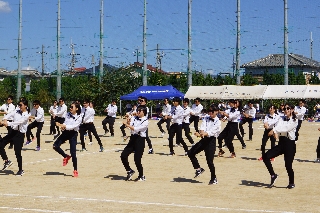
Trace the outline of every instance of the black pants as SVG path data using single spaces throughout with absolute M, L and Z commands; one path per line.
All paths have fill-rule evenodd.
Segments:
M 125 124 L 122 124 L 120 127 L 121 133 L 122 131 L 122 136 L 124 136 L 125 138 L 126 134 L 125 129 L 126 128 Z
M 106 125 L 106 124 L 110 124 L 109 125 L 110 132 L 113 137 L 114 133 L 114 129 L 115 117 L 107 116 L 102 122 L 103 128 L 105 131 L 106 133 L 108 130 L 108 129 Z
M 24 140 L 24 138 L 25 134 L 17 130 L 11 130 L 10 134 L 6 135 L 4 138 L 0 139 L 0 154 L 3 160 L 8 160 L 8 158 L 5 150 L 5 146 L 12 141 L 13 141 L 14 145 L 14 149 L 18 164 L 19 170 L 20 172 L 22 169 L 22 157 L 21 152 Z
M 191 124 L 183 122 L 182 125 L 182 129 L 183 129 L 185 133 L 185 137 L 188 139 L 191 144 L 194 144 L 194 142 L 190 134 L 190 129 L 189 125 Z
M 235 136 L 237 137 L 240 142 L 243 148 L 244 147 L 246 146 L 246 145 L 244 141 L 242 136 L 240 135 L 239 131 L 238 131 Z
M 129 164 L 128 157 L 133 151 L 134 153 L 134 161 L 136 165 L 137 169 L 139 173 L 139 177 L 142 177 L 143 175 L 143 167 L 141 161 L 143 154 L 145 146 L 145 138 L 138 135 L 131 135 L 130 139 L 127 145 L 121 154 L 121 160 L 126 170 L 126 171 L 130 171 L 131 169 Z
M 215 151 L 216 151 L 216 138 L 212 136 L 213 137 L 205 137 L 203 138 L 191 148 L 188 152 L 188 156 L 190 159 L 192 163 L 194 169 L 196 169 L 200 168 L 200 165 L 196 157 L 197 154 L 204 150 L 206 158 L 207 163 L 211 173 L 211 180 L 214 180 L 216 177 L 214 163 L 213 163 Z
M 284 136 L 280 136 L 278 145 L 275 146 L 264 154 L 262 157 L 265 164 L 271 176 L 275 174 L 270 159 L 278 156 L 283 154 L 284 155 L 285 165 L 289 178 L 289 184 L 294 184 L 294 172 L 292 168 L 292 165 L 296 151 L 296 145 L 294 140 L 291 140 Z
M 268 133 L 273 129 L 265 129 L 262 139 L 261 149 L 262 155 L 262 157 L 265 153 L 265 147 L 268 140 L 269 138 L 271 142 L 271 150 L 275 145 L 276 140 L 273 135 L 269 136 L 268 137 Z
M 62 150 L 60 146 L 68 140 L 69 140 L 70 148 L 70 152 L 72 159 L 74 170 L 77 170 L 77 164 L 76 149 L 78 132 L 77 131 L 69 130 L 71 131 L 65 130 L 64 130 L 54 143 L 53 145 L 53 149 L 65 158 L 67 157 L 67 154 Z
M 164 123 L 166 123 L 166 128 L 168 133 L 169 132 L 171 119 L 168 118 L 168 119 L 161 118 L 163 119 L 159 120 L 159 122 L 157 122 L 157 125 L 160 131 L 163 133 L 165 132 L 162 127 L 161 125 Z
M 63 124 L 65 120 L 65 118 L 59 117 L 55 117 L 55 122 L 57 122 L 61 124 Z M 58 126 L 57 131 L 59 136 L 60 135 L 60 131 Z
M 56 126 L 55 122 L 55 118 L 54 120 L 53 116 L 51 116 L 50 125 L 50 134 L 56 134 L 58 132 L 59 135 L 60 133 L 60 131 L 58 126 Z
M 199 116 L 191 115 L 190 116 L 189 123 L 192 124 L 190 123 L 194 122 L 194 127 L 196 132 L 199 132 L 198 127 L 199 120 Z
M 319 136 L 317 148 L 316 150 L 317 154 L 317 158 L 320 158 L 320 138 Z
M 34 138 L 34 137 L 31 131 L 32 129 L 37 127 L 36 137 L 37 139 L 37 146 L 40 147 L 40 137 L 44 122 L 39 122 L 36 121 L 32 122 L 32 123 L 28 125 L 26 134 L 27 140 L 27 141 L 31 141 L 31 137 Z
M 10 134 L 12 130 L 13 129 L 9 126 L 5 127 L 7 128 L 8 134 Z M 14 145 L 13 141 L 8 142 L 11 144 L 9 146 L 13 147 L 13 143 Z
M 180 125 L 176 123 L 175 123 L 171 125 L 169 131 L 169 144 L 170 152 L 174 152 L 173 147 L 173 139 L 176 134 L 176 143 L 179 144 L 181 143 L 182 144 L 185 151 L 186 153 L 188 150 L 188 148 L 186 144 L 182 138 L 182 124 Z
M 219 134 L 218 139 L 219 148 L 221 149 L 222 147 L 222 140 L 224 139 L 227 146 L 230 152 L 230 153 L 234 153 L 234 147 L 232 142 L 234 137 L 239 131 L 238 126 L 238 122 L 228 122 L 224 130 Z
M 87 130 L 89 135 L 90 131 L 93 134 L 101 148 L 103 146 L 100 139 L 98 135 L 95 127 L 93 123 L 84 123 L 86 124 L 81 124 L 79 128 L 80 135 L 80 139 L 83 150 L 85 147 L 84 136 L 86 132 Z M 89 140 L 92 141 L 92 138 Z
M 300 127 L 301 129 L 302 120 L 298 120 L 298 126 L 297 124 L 296 130 L 295 137 L 296 135 L 295 141 L 298 141 L 299 133 Z
M 246 117 L 242 118 L 242 119 L 239 124 L 239 127 L 241 135 L 243 136 L 244 134 L 243 124 L 247 123 L 248 121 L 249 129 L 249 140 L 252 140 L 253 132 L 252 124 L 253 122 L 253 118 L 244 118 Z

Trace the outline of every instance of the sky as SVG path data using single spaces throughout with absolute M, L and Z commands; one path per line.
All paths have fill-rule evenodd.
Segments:
M 219 73 L 233 72 L 232 66 L 235 60 L 236 44 L 236 18 L 237 0 L 192 0 L 192 69 L 215 75 Z M 147 63 L 156 66 L 156 50 L 158 44 L 162 57 L 162 70 L 169 72 L 186 72 L 188 63 L 188 0 L 147 0 Z M 284 0 L 241 0 L 241 20 L 240 65 L 265 57 L 270 54 L 283 54 Z M 130 65 L 137 60 L 136 51 L 140 52 L 137 59 L 142 63 L 144 0 L 104 0 L 104 63 L 110 64 L 117 67 Z M 99 38 L 100 28 L 100 0 L 61 0 L 61 69 L 68 69 L 71 59 L 71 40 L 74 45 L 77 61 L 75 67 L 92 67 L 92 54 L 97 66 L 99 60 L 100 42 Z M 45 72 L 50 73 L 57 69 L 56 55 L 57 51 L 57 20 L 58 0 L 23 0 L 22 7 L 22 67 L 31 67 L 41 71 L 42 45 L 44 45 L 44 52 Z M 311 31 L 313 40 L 313 59 L 320 61 L 320 0 L 287 0 L 288 4 L 289 53 L 293 53 L 311 57 Z M 19 0 L 0 0 L 0 68 L 4 68 L 10 71 L 18 68 L 17 56 L 18 52 L 19 12 Z

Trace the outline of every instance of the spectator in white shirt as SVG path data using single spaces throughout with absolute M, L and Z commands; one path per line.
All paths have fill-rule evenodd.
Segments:
M 50 106 L 49 112 L 51 116 L 50 125 L 50 131 L 49 135 L 54 135 L 58 132 L 60 135 L 60 131 L 58 127 L 56 126 L 54 117 L 53 116 L 57 111 L 58 107 L 57 105 L 57 101 L 55 100 L 54 99 L 53 104 L 54 105 Z
M 104 135 L 106 135 L 109 131 L 110 128 L 111 137 L 114 137 L 114 125 L 116 117 L 117 109 L 116 100 L 112 100 L 111 104 L 109 104 L 107 108 L 103 111 L 108 113 L 107 117 L 102 121 L 103 128 L 105 132 Z M 106 124 L 109 124 L 109 130 L 106 125 Z
M 13 96 L 9 95 L 7 98 L 7 103 L 2 105 L 0 108 L 0 114 L 6 115 L 10 113 L 15 110 L 15 107 L 12 102 L 13 102 Z M 13 129 L 9 126 L 7 126 L 8 135 L 11 131 Z M 13 147 L 13 143 L 11 140 L 9 147 L 7 148 L 12 149 Z M 10 121 L 12 120 L 7 120 Z
M 201 100 L 200 98 L 196 98 L 193 105 L 192 104 L 190 115 L 191 115 L 189 120 L 190 124 L 193 122 L 194 122 L 194 127 L 196 132 L 199 132 L 198 128 L 199 118 L 200 114 L 201 116 L 201 112 L 203 108 L 203 107 L 200 102 Z
M 31 117 L 30 115 L 29 119 L 34 119 L 34 121 L 30 124 L 28 126 L 26 134 L 27 140 L 25 144 L 26 145 L 28 145 L 34 141 L 37 140 L 37 145 L 35 150 L 38 151 L 40 151 L 40 137 L 44 122 L 44 111 L 42 107 L 40 105 L 40 101 L 38 100 L 34 100 L 33 103 L 33 108 L 31 111 Z M 31 131 L 33 128 L 37 128 L 36 137 L 34 137 Z M 32 136 L 32 141 L 31 139 Z
M 299 102 L 299 106 L 295 106 L 294 113 L 295 113 L 298 120 L 298 124 L 296 130 L 296 136 L 295 140 L 298 141 L 299 133 L 299 131 L 301 127 L 302 121 L 304 120 L 304 116 L 306 112 L 306 108 L 304 107 L 305 103 L 305 100 L 300 100 Z
M 252 124 L 256 114 L 256 110 L 253 106 L 253 102 L 251 101 L 248 102 L 248 107 L 244 108 L 242 114 L 243 116 L 239 124 L 240 134 L 241 132 L 242 137 L 244 137 L 244 132 L 243 125 L 248 122 L 249 126 L 249 141 L 252 141 L 253 131 Z
M 163 137 L 165 133 L 165 132 L 162 127 L 161 125 L 164 123 L 166 123 L 166 128 L 168 133 L 169 131 L 171 119 L 168 118 L 169 113 L 170 115 L 171 109 L 171 105 L 169 103 L 169 99 L 167 98 L 166 97 L 163 101 L 163 109 L 161 113 L 160 114 L 161 119 L 160 120 L 157 124 L 158 127 L 161 132 L 161 136 Z

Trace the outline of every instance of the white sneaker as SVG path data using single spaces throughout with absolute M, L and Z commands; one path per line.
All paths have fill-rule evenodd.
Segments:
M 92 145 L 94 143 L 90 141 L 88 144 L 88 145 Z
M 161 134 L 162 138 L 165 134 L 165 132 L 162 132 Z

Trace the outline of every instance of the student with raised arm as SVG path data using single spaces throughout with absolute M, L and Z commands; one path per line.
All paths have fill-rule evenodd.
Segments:
M 13 102 L 13 96 L 9 95 L 7 98 L 7 103 L 3 104 L 0 108 L 0 114 L 3 114 L 4 116 L 11 113 L 11 112 L 15 110 L 15 107 L 12 102 Z M 7 126 L 8 135 L 10 133 L 11 133 L 12 128 L 9 126 Z M 9 147 L 7 148 L 12 149 L 13 147 L 13 143 L 11 140 Z M 10 121 L 12 120 L 7 120 Z
M 191 108 L 189 123 L 192 124 L 190 123 L 194 122 L 194 127 L 196 132 L 199 132 L 198 127 L 198 125 L 202 109 L 203 109 L 203 107 L 200 102 L 201 100 L 200 98 L 196 98 L 194 101 L 194 103 Z
M 59 101 L 59 105 L 56 112 L 53 111 L 55 110 L 50 111 L 50 112 L 55 120 L 57 126 L 60 126 L 57 124 L 62 124 L 64 123 L 67 112 L 67 109 L 68 111 L 66 104 L 65 106 L 64 98 L 60 98 Z M 59 137 L 60 133 L 59 131 L 58 133 L 54 135 L 54 140 Z

